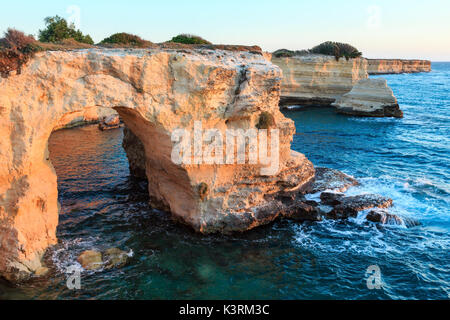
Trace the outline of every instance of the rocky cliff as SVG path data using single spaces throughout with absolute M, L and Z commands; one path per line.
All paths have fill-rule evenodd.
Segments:
M 52 131 L 60 125 L 62 120 L 74 114 L 84 114 L 86 108 L 99 107 L 114 109 L 141 144 L 134 149 L 124 142 L 131 160 L 134 152 L 143 152 L 152 205 L 170 211 L 174 218 L 203 233 L 242 231 L 270 222 L 280 215 L 283 208 L 276 195 L 286 191 L 301 190 L 314 178 L 314 166 L 302 154 L 291 152 L 290 147 L 295 128 L 293 122 L 285 118 L 279 110 L 281 70 L 266 60 L 259 53 L 213 49 L 185 49 L 155 48 L 138 50 L 102 49 L 40 53 L 23 68 L 21 74 L 0 80 L 0 163 L 0 274 L 11 280 L 17 280 L 38 269 L 43 252 L 56 242 L 56 227 L 58 223 L 57 177 L 48 155 L 47 143 Z M 266 143 L 272 161 L 248 162 L 257 155 L 251 147 L 235 148 L 233 144 L 228 153 L 232 159 L 244 152 L 244 163 L 228 161 L 221 163 L 219 138 L 228 130 L 235 132 L 257 128 L 266 130 L 267 142 L 279 141 L 278 145 Z M 177 145 L 172 134 L 180 128 L 190 133 L 198 122 L 216 139 L 194 138 L 194 142 L 206 140 L 204 153 L 195 149 L 193 154 L 182 148 L 185 162 L 175 162 L 173 156 Z M 325 69 L 334 65 L 330 60 Z M 258 160 L 266 153 L 260 151 Z M 261 143 L 264 134 L 258 138 Z
M 54 129 L 55 130 L 71 128 L 88 124 L 96 123 L 100 122 L 104 118 L 106 118 L 113 115 L 117 115 L 117 112 L 114 110 L 109 108 L 95 107 L 88 107 L 83 110 L 78 110 L 71 113 L 65 114 L 58 122 Z
M 358 82 L 349 93 L 345 94 L 334 103 L 333 104 L 337 109 L 338 113 L 369 117 L 391 117 L 402 118 L 403 114 L 391 89 L 389 88 L 385 79 L 365 79 Z
M 368 59 L 368 72 L 370 75 L 389 74 L 412 73 L 427 72 L 431 72 L 431 62 L 426 60 L 413 60 L 391 59 Z
M 353 59 L 347 60 L 343 58 L 338 61 L 333 57 L 324 55 L 316 55 L 310 54 L 298 56 L 277 58 L 273 57 L 272 62 L 281 68 L 283 72 L 283 77 L 281 91 L 281 105 L 331 105 L 336 99 L 349 92 L 352 88 L 359 80 L 368 78 L 367 67 L 367 60 L 362 58 Z

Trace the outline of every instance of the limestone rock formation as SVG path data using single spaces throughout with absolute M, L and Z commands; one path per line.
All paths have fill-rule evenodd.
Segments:
M 121 124 L 119 115 L 115 114 L 117 115 L 111 115 L 104 117 L 100 120 L 99 127 L 99 129 L 103 131 L 108 130 L 115 129 L 119 128 Z
M 312 54 L 289 57 L 272 57 L 272 62 L 281 68 L 283 72 L 283 77 L 281 91 L 281 99 L 280 103 L 282 106 L 297 105 L 305 106 L 310 105 L 328 106 L 344 94 L 349 92 L 352 88 L 359 80 L 368 78 L 367 67 L 367 60 L 363 58 L 352 59 L 348 60 L 344 59 L 337 60 L 331 56 Z
M 71 112 L 66 114 L 59 120 L 54 129 L 55 130 L 71 128 L 88 124 L 98 123 L 102 119 L 111 116 L 116 116 L 118 115 L 116 111 L 110 108 L 97 107 L 88 107 L 82 110 Z
M 231 51 L 208 47 L 193 49 L 156 48 L 152 49 L 92 49 L 62 52 L 58 51 L 39 53 L 23 67 L 21 74 L 0 79 L 0 129 L 2 137 L 0 143 L 0 274 L 14 281 L 38 269 L 41 265 L 41 257 L 47 248 L 56 243 L 56 227 L 58 223 L 57 181 L 55 171 L 49 159 L 47 144 L 51 133 L 65 116 L 94 107 L 113 108 L 142 144 L 145 155 L 145 169 L 153 205 L 171 212 L 174 218 L 203 233 L 242 231 L 273 221 L 280 213 L 273 210 L 279 203 L 266 197 L 288 190 L 301 190 L 314 176 L 314 166 L 302 154 L 291 152 L 290 147 L 295 128 L 293 122 L 283 116 L 278 107 L 281 81 L 281 70 L 263 58 L 262 54 L 249 51 Z M 266 164 L 195 164 L 178 164 L 171 160 L 175 144 L 170 134 L 181 128 L 190 132 L 199 120 L 205 129 L 214 129 L 219 131 L 257 128 L 262 113 L 270 113 L 273 119 L 270 130 L 279 130 L 279 141 L 278 164 L 273 174 L 264 173 Z M 278 136 L 270 131 L 270 138 Z
M 309 188 L 309 193 L 323 192 L 327 190 L 332 190 L 336 192 L 344 192 L 350 188 L 350 187 L 358 185 L 359 183 L 356 179 L 340 171 L 333 169 L 320 167 L 316 167 L 316 175 L 314 181 Z
M 339 113 L 357 116 L 378 117 L 391 117 L 402 118 L 404 113 L 400 110 L 397 100 L 393 94 L 392 89 L 389 88 L 385 79 L 365 79 L 358 82 L 349 93 L 344 95 L 333 104 Z
M 368 72 L 370 75 L 389 74 L 410 73 L 431 72 L 431 61 L 425 60 L 415 60 L 393 59 L 368 59 Z

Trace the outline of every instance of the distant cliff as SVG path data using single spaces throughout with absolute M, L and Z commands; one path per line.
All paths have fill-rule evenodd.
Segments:
M 370 75 L 389 74 L 411 73 L 430 72 L 431 70 L 431 61 L 423 60 L 412 60 L 390 59 L 368 59 L 368 72 Z
M 335 57 L 323 55 L 310 54 L 290 57 L 272 57 L 272 62 L 281 68 L 283 72 L 282 86 L 281 91 L 281 105 L 330 105 L 344 94 L 349 92 L 358 81 L 364 79 L 368 79 L 367 66 L 367 60 L 363 58 L 349 59 L 351 60 L 341 59 L 337 62 Z

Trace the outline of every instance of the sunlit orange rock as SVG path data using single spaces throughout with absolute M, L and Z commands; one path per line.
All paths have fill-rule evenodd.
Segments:
M 154 205 L 171 212 L 174 218 L 203 233 L 242 231 L 271 222 L 280 215 L 280 203 L 274 200 L 266 200 L 266 196 L 289 190 L 300 190 L 314 177 L 314 167 L 302 154 L 291 152 L 290 147 L 295 128 L 293 122 L 282 115 L 278 107 L 280 95 L 281 70 L 257 53 L 214 49 L 155 49 L 138 50 L 94 49 L 64 52 L 41 52 L 22 69 L 21 74 L 0 79 L 0 186 L 0 274 L 10 280 L 19 280 L 40 267 L 42 254 L 50 246 L 56 243 L 56 229 L 58 222 L 57 177 L 49 158 L 47 147 L 49 136 L 67 115 L 94 107 L 114 109 L 144 147 L 145 169 L 149 185 L 149 192 Z M 261 174 L 262 165 L 175 164 L 170 157 L 174 146 L 170 134 L 177 128 L 192 128 L 195 121 L 201 121 L 205 129 L 247 129 L 262 125 L 260 118 L 263 113 L 271 115 L 271 129 L 279 129 L 279 165 L 275 174 L 268 176 Z

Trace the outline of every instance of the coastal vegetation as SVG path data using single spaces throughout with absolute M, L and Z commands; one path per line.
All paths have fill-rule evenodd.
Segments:
M 188 34 L 181 34 L 174 37 L 168 42 L 187 44 L 213 44 L 199 36 Z
M 300 50 L 294 51 L 286 49 L 280 49 L 274 52 L 273 55 L 278 58 L 281 57 L 289 57 L 306 55 L 311 54 L 321 54 L 335 57 L 338 62 L 342 58 L 348 60 L 352 58 L 357 58 L 362 56 L 362 52 L 361 52 L 350 44 L 330 41 L 327 41 L 312 48 L 308 50 Z
M 107 38 L 106 38 L 100 42 L 100 45 L 105 46 L 117 46 L 138 47 L 147 47 L 152 45 L 152 42 L 143 39 L 136 35 L 131 34 L 127 33 L 116 33 Z
M 84 35 L 80 30 L 76 30 L 74 24 L 70 24 L 64 19 L 57 15 L 53 17 L 48 17 L 44 19 L 46 26 L 45 30 L 39 30 L 39 41 L 46 43 L 58 43 L 66 39 L 73 39 L 78 42 L 92 45 L 95 43 L 89 35 Z
M 34 37 L 25 35 L 24 33 L 14 29 L 8 29 L 3 38 L 0 39 L 0 76 L 6 79 L 12 71 L 16 71 L 19 75 L 21 72 L 22 65 L 29 61 L 39 49 L 37 42 Z
M 310 51 L 311 53 L 329 55 L 335 57 L 338 62 L 343 56 L 347 61 L 351 58 L 357 58 L 362 56 L 362 53 L 357 49 L 350 44 L 328 41 L 314 47 Z

